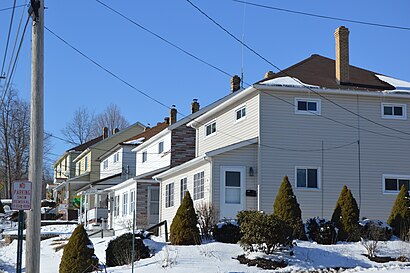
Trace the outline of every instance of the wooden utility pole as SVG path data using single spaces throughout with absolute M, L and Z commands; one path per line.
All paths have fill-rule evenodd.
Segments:
M 27 273 L 40 273 L 40 247 L 41 211 L 42 177 L 43 146 L 44 128 L 44 115 L 43 111 L 44 93 L 44 77 L 43 73 L 44 69 L 44 0 L 31 0 L 31 6 L 29 11 L 32 18 L 32 54 L 31 77 L 31 109 L 30 132 L 30 146 L 29 169 L 29 179 L 32 183 L 32 209 L 27 213 L 26 248 L 26 261 L 25 265 Z

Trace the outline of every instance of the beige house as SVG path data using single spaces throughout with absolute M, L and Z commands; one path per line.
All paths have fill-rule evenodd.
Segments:
M 278 73 L 268 72 L 263 80 L 242 91 L 236 84 L 237 78 L 233 81 L 232 91 L 235 95 L 187 124 L 196 129 L 197 142 L 195 159 L 168 170 L 154 177 L 161 181 L 160 221 L 167 220 L 170 225 L 185 192 L 190 191 L 195 205 L 204 202 L 213 204 L 219 211 L 219 218 L 235 218 L 238 211 L 246 209 L 256 209 L 272 213 L 275 198 L 283 177 L 288 175 L 300 205 L 303 219 L 317 216 L 330 218 L 342 188 L 345 184 L 350 188 L 360 207 L 360 216 L 383 220 L 387 219 L 396 196 L 402 184 L 410 185 L 410 173 L 408 156 L 410 151 L 410 121 L 408 117 L 408 106 L 410 102 L 410 83 L 385 76 L 374 72 L 349 65 L 348 40 L 349 31 L 343 27 L 336 29 L 336 61 L 319 55 L 314 55 Z

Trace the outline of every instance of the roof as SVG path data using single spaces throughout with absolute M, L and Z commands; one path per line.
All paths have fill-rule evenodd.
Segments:
M 339 89 L 360 90 L 375 91 L 394 90 L 395 87 L 377 77 L 376 74 L 381 75 L 375 72 L 350 65 L 349 68 L 349 75 L 350 79 L 349 83 L 340 84 L 336 83 L 335 60 L 317 54 L 313 54 L 312 56 L 275 74 L 268 79 L 264 79 L 258 82 L 262 84 L 267 81 L 272 79 L 289 76 L 297 79 L 306 84 L 332 89 Z
M 88 148 L 89 147 L 97 143 L 103 139 L 103 138 L 102 134 L 101 136 L 97 137 L 86 142 L 68 150 L 67 151 L 67 152 L 72 151 L 76 151 L 81 152 Z
M 127 144 L 125 143 L 133 140 L 137 140 L 143 138 L 144 138 L 144 142 L 157 134 L 169 126 L 168 125 L 166 122 L 159 122 L 157 125 L 151 128 L 148 128 L 143 132 L 135 136 L 128 139 L 121 143 L 122 144 Z

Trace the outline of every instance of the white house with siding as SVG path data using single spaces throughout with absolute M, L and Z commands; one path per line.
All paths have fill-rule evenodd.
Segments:
M 190 191 L 195 205 L 201 202 L 212 203 L 219 211 L 219 218 L 235 218 L 238 211 L 246 209 L 254 209 L 271 212 L 277 192 L 284 176 L 288 176 L 300 205 L 303 219 L 317 216 L 330 218 L 343 185 L 350 188 L 360 207 L 360 216 L 383 220 L 387 219 L 396 196 L 402 184 L 410 185 L 410 173 L 408 156 L 410 151 L 410 122 L 408 115 L 410 100 L 410 82 L 402 81 L 350 65 L 348 55 L 348 29 L 341 27 L 336 30 L 336 61 L 319 55 L 314 55 L 278 73 L 268 72 L 263 80 L 243 90 L 232 84 L 233 96 L 187 124 L 197 130 L 196 158 L 155 176 L 161 183 L 161 202 L 160 221 L 167 220 L 170 225 L 181 202 L 181 197 L 186 190 Z

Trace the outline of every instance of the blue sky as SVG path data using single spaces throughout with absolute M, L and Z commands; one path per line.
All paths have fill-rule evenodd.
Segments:
M 181 114 L 189 114 L 192 99 L 197 98 L 202 107 L 229 93 L 229 76 L 211 68 L 170 46 L 115 14 L 94 0 L 50 1 L 46 3 L 45 25 L 87 55 L 123 79 L 167 105 L 176 105 Z M 350 64 L 397 78 L 410 81 L 410 31 L 377 27 L 309 17 L 249 6 L 229 0 L 211 1 L 191 0 L 210 16 L 240 38 L 244 35 L 244 42 L 282 69 L 294 64 L 314 54 L 334 58 L 334 30 L 342 24 L 350 29 Z M 138 93 L 89 62 L 46 31 L 45 40 L 45 130 L 62 137 L 60 130 L 70 121 L 75 110 L 82 105 L 97 113 L 102 112 L 105 107 L 111 103 L 117 104 L 128 121 L 154 125 L 168 115 L 169 110 Z M 164 1 L 116 1 L 100 0 L 103 2 L 187 51 L 233 75 L 241 73 L 242 61 L 242 46 L 217 27 L 184 0 Z M 399 26 L 410 27 L 410 2 L 406 0 L 398 1 L 364 0 L 360 1 L 346 0 L 341 2 L 329 1 L 295 1 L 254 0 L 250 2 L 282 8 L 324 15 Z M 23 45 L 13 83 L 21 96 L 30 99 L 30 29 Z M 243 61 L 246 82 L 252 83 L 261 79 L 267 70 L 278 71 L 244 48 Z M 3 57 L 11 10 L 0 11 L 0 56 Z M 60 154 L 73 145 L 54 139 L 54 154 Z M 0 9 L 12 6 L 13 0 L 1 0 Z M 15 26 L 20 18 L 23 8 L 17 8 Z M 26 0 L 18 0 L 16 4 L 23 4 Z

